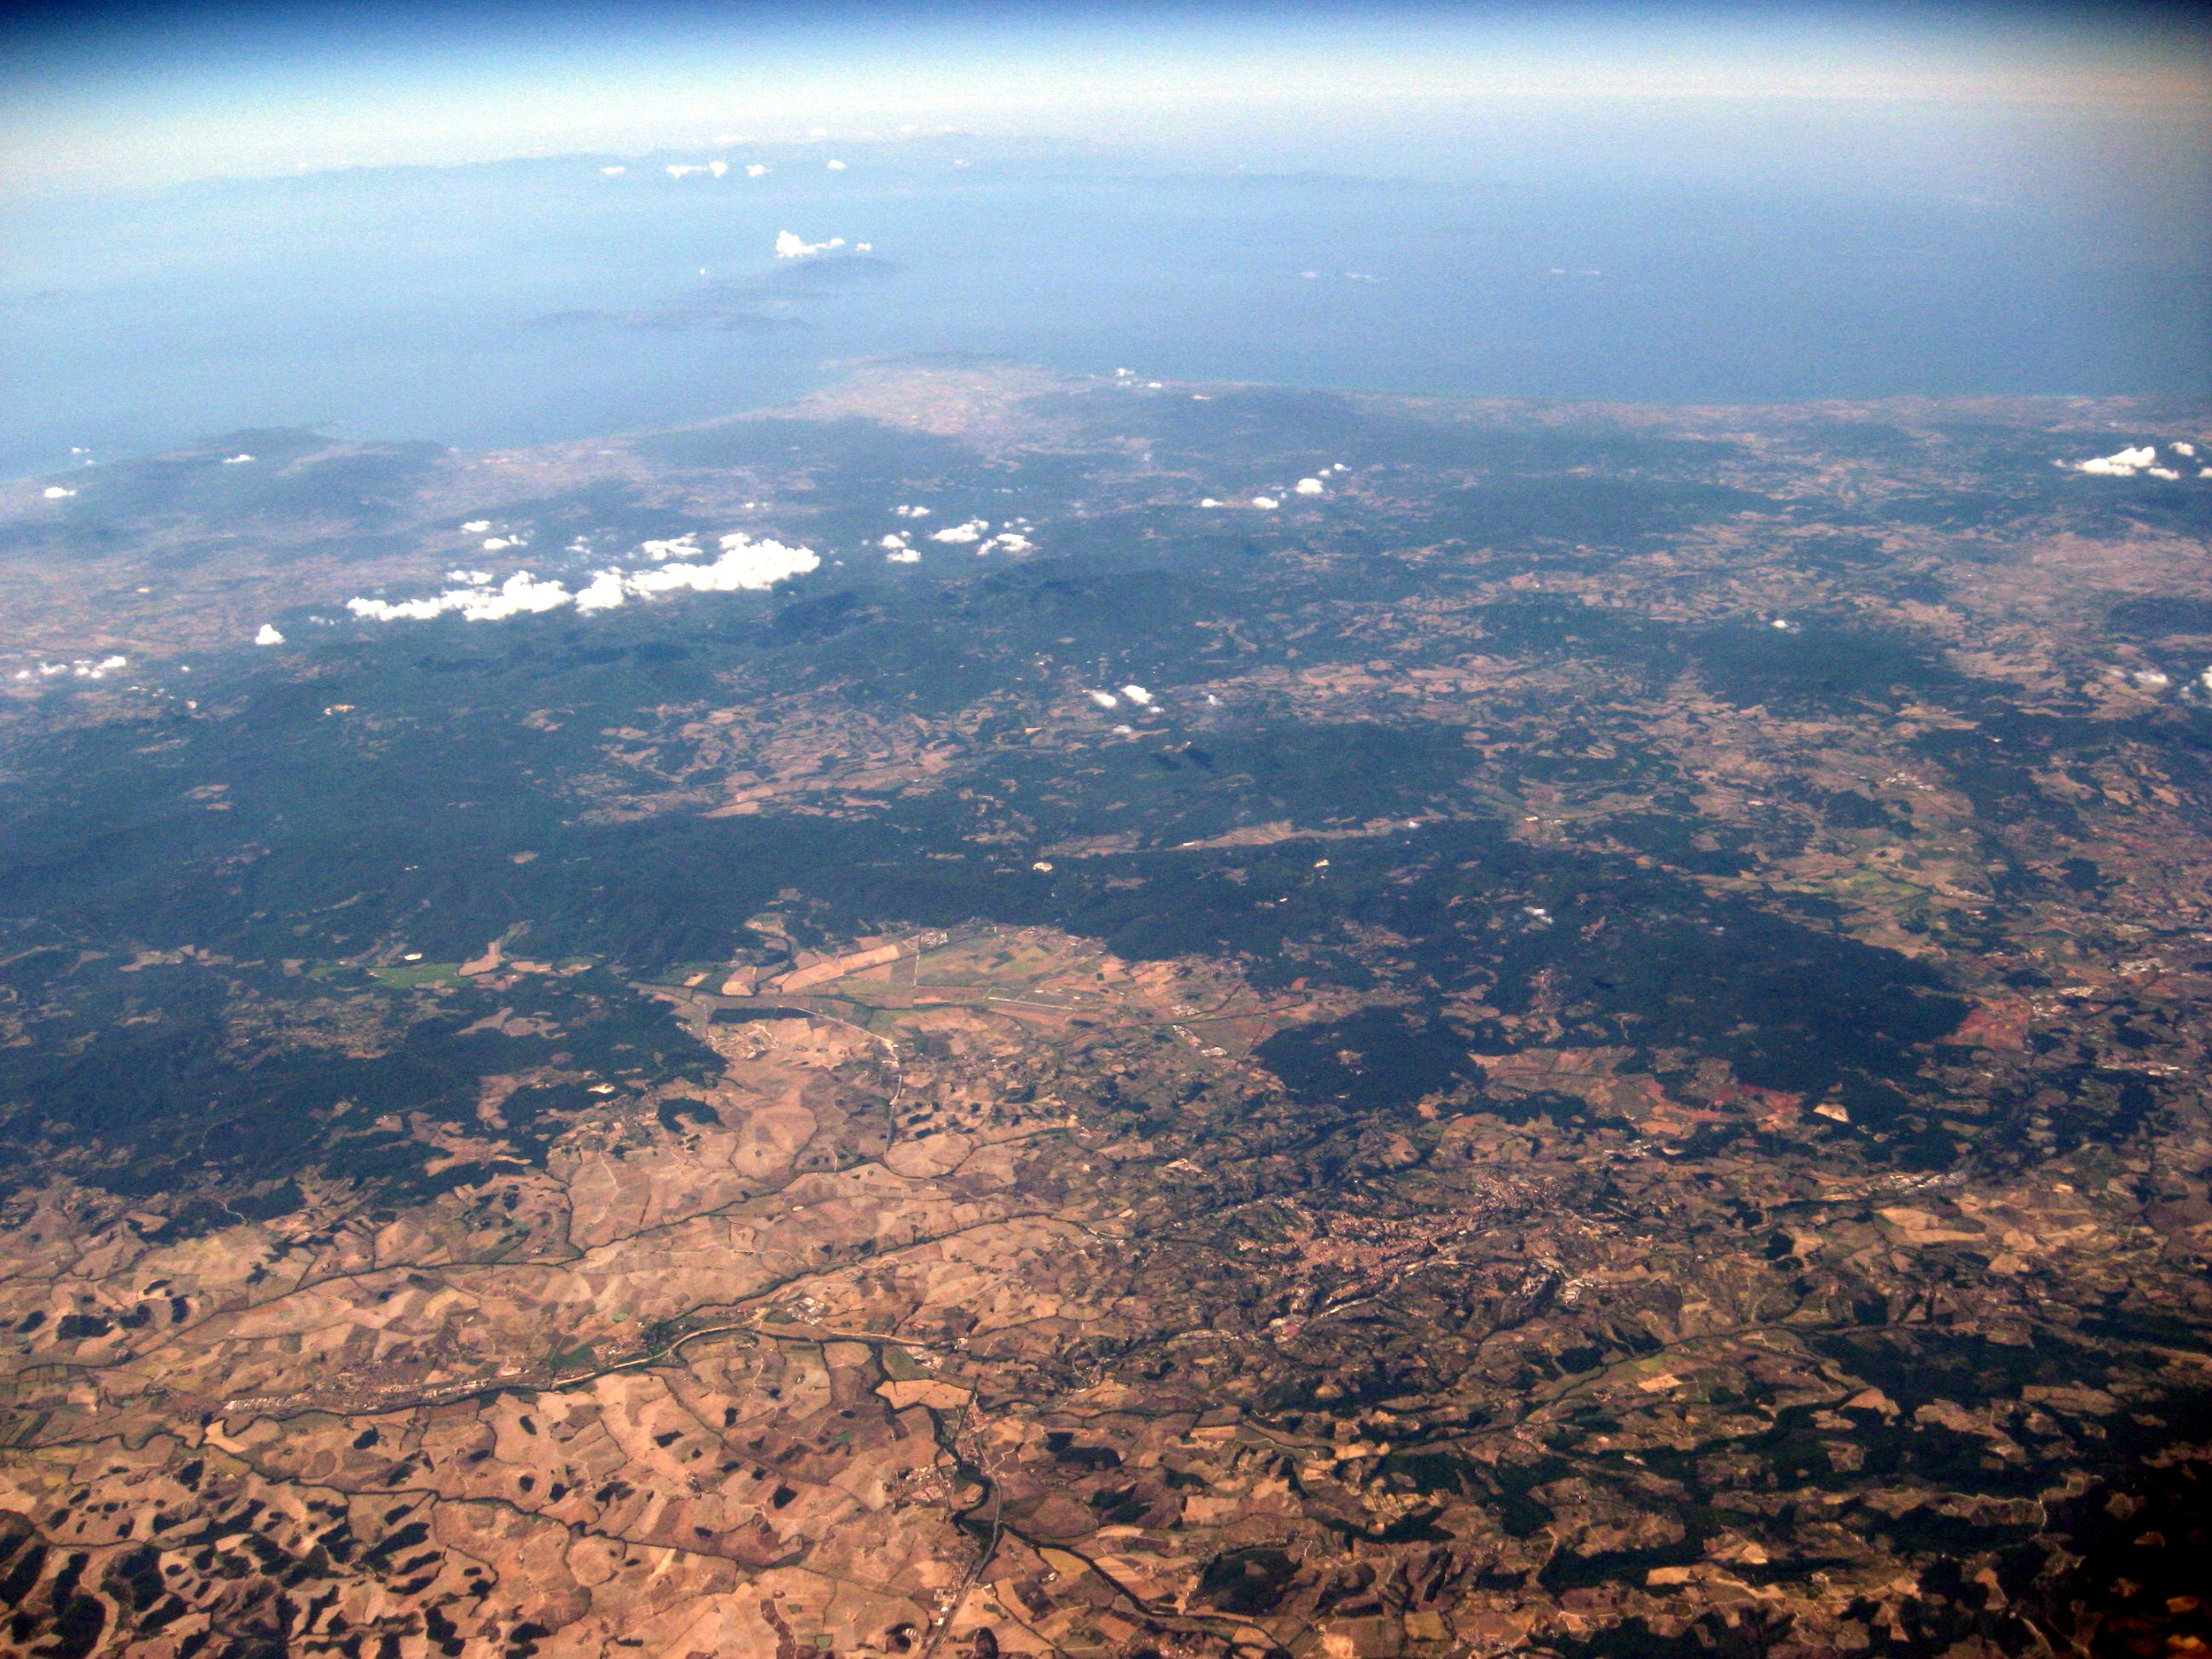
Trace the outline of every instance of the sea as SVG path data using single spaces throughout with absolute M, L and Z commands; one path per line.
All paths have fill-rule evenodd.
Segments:
M 951 355 L 1167 380 L 1256 381 L 1447 397 L 1731 403 L 1926 394 L 2205 395 L 2212 274 L 2203 240 L 2087 220 L 2047 196 L 2001 199 L 1932 184 L 1611 181 L 1601 162 L 1557 180 L 1129 168 L 1097 159 L 956 155 L 945 147 L 830 155 L 805 147 L 770 162 L 581 156 L 445 167 L 374 168 L 15 202 L 0 211 L 0 476 L 27 477 L 255 428 L 315 426 L 337 435 L 504 447 L 697 422 L 781 401 L 888 358 Z

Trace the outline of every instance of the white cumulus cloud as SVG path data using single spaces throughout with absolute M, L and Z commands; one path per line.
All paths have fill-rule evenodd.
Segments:
M 775 540 L 757 541 L 741 532 L 719 538 L 721 555 L 710 563 L 671 563 L 629 574 L 624 583 L 630 592 L 641 596 L 682 590 L 702 592 L 757 591 L 819 568 L 820 558 L 809 548 L 788 546 Z
M 500 620 L 514 615 L 549 611 L 573 603 L 574 596 L 558 582 L 541 580 L 528 571 L 517 571 L 495 588 L 477 587 L 453 589 L 430 598 L 392 603 L 357 597 L 348 601 L 348 609 L 362 618 L 379 621 L 426 620 L 447 612 L 457 612 L 469 621 Z
M 886 562 L 904 564 L 919 563 L 921 557 L 920 551 L 902 544 L 897 550 L 886 553 Z
M 788 230 L 779 231 L 775 244 L 775 256 L 781 258 L 801 258 L 845 247 L 843 238 L 835 238 L 818 243 L 809 243 Z
M 576 593 L 574 603 L 580 611 L 587 612 L 616 607 L 626 601 L 625 585 L 622 573 L 617 570 L 605 570 L 595 574 L 590 582 Z
M 2073 470 L 2093 475 L 2127 477 L 2154 464 L 2156 459 L 2155 447 L 2146 445 L 2123 448 L 2111 455 L 2089 459 L 2074 465 Z
M 597 572 L 580 591 L 573 593 L 561 583 L 518 570 L 496 587 L 471 585 L 415 600 L 387 601 L 360 597 L 347 601 L 354 616 L 374 621 L 425 620 L 452 612 L 468 621 L 491 621 L 572 605 L 585 611 L 613 608 L 629 599 L 679 592 L 723 592 L 760 590 L 819 568 L 820 559 L 811 550 L 734 533 L 720 538 L 720 554 L 710 562 L 678 561 L 635 570 L 614 568 Z M 688 538 L 667 545 L 697 554 L 696 544 Z
M 284 644 L 285 636 L 271 624 L 264 623 L 254 636 L 253 644 L 264 647 Z
M 747 164 L 744 169 L 748 178 L 757 179 L 767 175 L 771 170 L 768 165 L 757 162 Z
M 626 166 L 619 165 L 602 166 L 598 171 L 604 176 L 611 178 L 623 176 L 627 171 Z
M 836 171 L 841 171 L 847 170 L 847 163 L 841 160 L 832 159 L 826 162 L 826 170 Z
M 878 546 L 886 550 L 902 550 L 908 548 L 908 544 L 905 539 L 903 533 L 888 533 L 881 538 Z
M 717 160 L 708 164 L 708 171 L 714 177 L 718 179 L 725 175 L 728 170 L 728 162 Z
M 250 453 L 241 453 L 224 459 L 221 464 L 227 465 L 237 465 L 253 462 L 256 458 Z
M 475 520 L 464 522 L 459 528 L 465 532 L 473 534 L 483 534 L 491 528 L 490 520 Z
M 1120 688 L 1121 696 L 1139 707 L 1152 707 L 1155 702 L 1153 696 L 1148 689 L 1139 684 L 1129 684 Z
M 891 510 L 896 516 L 915 519 L 928 516 L 933 509 L 926 506 L 902 504 L 893 507 Z
M 46 487 L 43 491 L 44 499 L 57 500 L 75 496 L 78 492 L 74 489 L 56 485 Z
M 975 519 L 932 533 L 931 539 L 939 543 L 957 544 L 974 543 L 981 539 L 990 528 L 988 521 Z
M 1119 707 L 1119 699 L 1111 693 L 1103 690 L 1093 690 L 1085 693 L 1101 709 L 1112 709 Z M 2212 670 L 2208 670 L 2208 678 L 2212 678 Z
M 1255 495 L 1252 500 L 1252 506 L 1257 508 L 1270 510 L 1279 507 L 1279 501 L 1276 498 L 1266 495 Z
M 1326 486 L 1319 477 L 1309 477 L 1299 479 L 1294 487 L 1296 493 L 1302 495 L 1319 495 L 1324 493 Z

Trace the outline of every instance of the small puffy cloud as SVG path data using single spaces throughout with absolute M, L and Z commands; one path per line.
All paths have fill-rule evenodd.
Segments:
M 758 162 L 747 164 L 744 169 L 747 178 L 757 179 L 767 175 L 771 170 L 768 165 Z
M 599 170 L 602 176 L 611 178 L 623 176 L 627 171 L 626 167 L 622 165 L 602 166 Z
M 641 544 L 641 550 L 656 562 L 672 556 L 680 557 L 696 556 L 701 552 L 695 532 L 673 539 L 647 540 Z
M 887 534 L 881 538 L 878 545 L 885 550 L 902 550 L 908 548 L 908 544 L 905 539 L 903 533 L 894 532 Z
M 484 540 L 482 544 L 483 550 L 489 551 L 499 551 L 517 544 L 516 539 L 505 537 L 491 537 Z
M 1312 477 L 1300 478 L 1294 486 L 1295 492 L 1300 495 L 1316 496 L 1324 493 L 1326 487 L 1322 478 Z
M 933 532 L 931 539 L 939 543 L 953 544 L 969 544 L 980 541 L 990 529 L 989 523 L 978 518 Z
M 1017 553 L 1032 550 L 1035 545 L 1028 538 L 1016 532 L 1006 531 L 981 544 L 977 550 L 979 555 L 997 551 Z
M 2167 675 L 2156 670 L 2138 670 L 2129 676 L 2136 686 L 2148 691 L 2161 690 L 2170 686 L 2172 682 Z
M 847 170 L 847 163 L 841 160 L 832 159 L 826 161 L 826 170 L 836 171 L 841 171 Z
M 1139 684 L 1129 684 L 1120 688 L 1121 695 L 1135 705 L 1148 708 L 1153 706 L 1155 699 L 1148 689 Z
M 1270 510 L 1279 507 L 1280 504 L 1277 498 L 1266 495 L 1255 495 L 1252 500 L 1252 506 L 1256 508 Z
M 1091 689 L 1085 693 L 1099 708 L 1109 710 L 1119 707 L 1119 699 L 1110 692 Z M 2208 677 L 2212 677 L 2212 670 L 2208 670 Z
M 665 170 L 672 179 L 681 179 L 692 174 L 707 171 L 705 166 L 680 164 L 669 164 Z
M 1201 508 L 1213 508 L 1219 507 L 1222 504 L 1218 499 L 1209 497 L 1200 499 L 1199 505 Z
M 717 179 L 723 177 L 728 172 L 728 162 L 720 160 L 716 160 L 708 164 L 708 171 Z
M 2178 481 L 2181 475 L 2178 471 L 2168 467 L 2152 466 L 2145 469 L 2146 476 L 2168 481 Z
M 2169 446 L 2176 453 L 2186 458 L 2194 458 L 2197 453 L 2195 446 L 2191 443 L 2184 441 L 2175 441 Z
M 491 573 L 472 569 L 455 568 L 446 573 L 447 580 L 480 586 L 489 585 L 494 579 Z
M 896 550 L 886 552 L 886 562 L 905 564 L 919 563 L 921 557 L 920 551 L 902 545 Z
M 75 496 L 79 493 L 74 489 L 56 485 L 45 487 L 43 493 L 44 499 L 57 500 Z
M 604 570 L 595 574 L 590 582 L 575 595 L 574 604 L 577 610 L 586 613 L 619 606 L 626 601 L 625 584 L 619 570 Z
M 97 661 L 88 659 L 78 659 L 67 662 L 40 662 L 35 672 L 38 678 L 64 676 L 95 680 L 105 678 L 107 673 L 125 666 L 126 659 L 112 656 Z M 27 680 L 34 677 L 32 669 L 19 670 L 15 678 L 19 680 Z M 274 631 L 264 628 L 264 633 Z
M 2075 464 L 2072 470 L 2092 475 L 2128 477 L 2153 465 L 2156 459 L 2155 447 L 2146 445 L 2124 448 L 2108 456 L 2096 457 Z
M 842 238 L 834 238 L 823 242 L 810 244 L 788 229 L 779 232 L 775 243 L 775 255 L 780 258 L 802 258 L 845 247 L 845 243 Z
M 465 532 L 473 534 L 482 534 L 489 531 L 491 526 L 489 520 L 475 520 L 464 522 L 459 528 Z
M 223 459 L 222 464 L 227 465 L 235 465 L 252 463 L 256 459 L 252 453 L 242 453 Z
M 927 516 L 931 514 L 932 509 L 926 506 L 902 504 L 894 507 L 891 510 L 895 515 L 905 518 L 917 519 Z
M 285 637 L 273 624 L 264 623 L 259 629 L 253 640 L 254 645 L 264 647 L 281 645 L 285 642 Z

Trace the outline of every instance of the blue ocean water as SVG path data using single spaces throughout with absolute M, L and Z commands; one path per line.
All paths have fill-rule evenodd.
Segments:
M 833 172 L 815 154 L 761 177 L 669 174 L 657 161 L 607 176 L 592 158 L 312 175 L 10 207 L 0 265 L 0 474 L 15 476 L 246 427 L 320 423 L 353 435 L 507 445 L 694 421 L 783 399 L 878 356 L 975 352 L 1077 370 L 1285 382 L 1402 393 L 1710 402 L 1942 393 L 2204 393 L 2212 287 L 2201 241 L 2089 226 L 2045 203 L 1875 191 L 1606 184 L 1601 165 L 1559 187 L 1212 173 L 1145 177 L 1097 165 L 861 155 Z M 844 247 L 778 259 L 781 232 Z

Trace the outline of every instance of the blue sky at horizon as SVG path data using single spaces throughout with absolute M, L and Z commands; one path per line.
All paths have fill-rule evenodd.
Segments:
M 947 126 L 992 137 L 1113 147 L 1188 162 L 1448 173 L 1492 162 L 1559 165 L 1580 144 L 1609 143 L 1631 164 L 1677 171 L 1905 167 L 1927 157 L 1931 131 L 1969 172 L 2009 149 L 2063 149 L 2075 167 L 2109 152 L 2136 173 L 2203 169 L 2212 39 L 2188 10 L 2158 7 L 1488 5 L 987 6 L 819 0 L 812 5 L 94 6 L 17 9 L 0 32 L 0 91 L 11 110 L 0 163 L 18 193 L 398 163 L 444 165 L 566 153 L 736 147 L 726 141 L 863 140 Z M 1881 135 L 1903 125 L 1920 136 L 1893 147 Z
M 2212 386 L 2212 266 L 2205 35 L 2190 12 L 2132 7 L 1509 5 L 1014 8 L 841 1 L 792 7 L 117 7 L 0 13 L 0 476 L 153 448 L 237 428 L 328 422 L 351 433 L 496 446 L 696 420 L 782 399 L 874 356 L 947 350 L 1002 355 L 1051 367 L 1431 394 L 1717 402 L 1929 393 L 2201 393 Z M 777 255 L 783 233 L 846 251 L 811 264 Z

